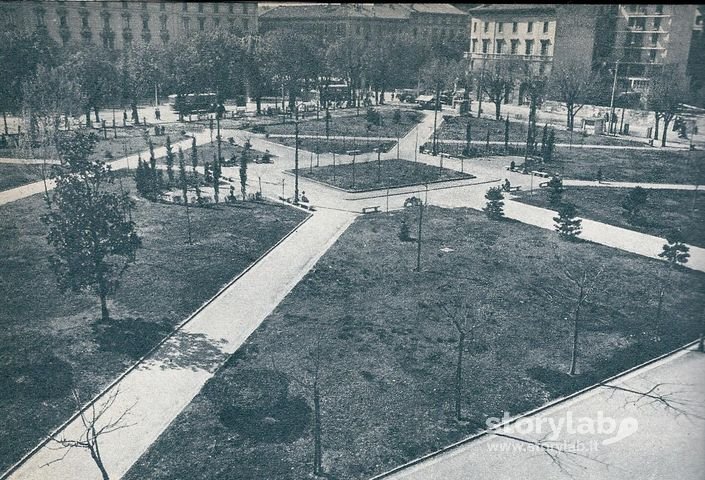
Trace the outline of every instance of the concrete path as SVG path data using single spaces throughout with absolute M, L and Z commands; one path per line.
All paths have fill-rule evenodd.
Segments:
M 647 189 L 680 190 L 702 190 L 703 186 L 687 184 L 670 184 L 652 183 L 630 182 L 622 182 L 604 181 L 600 182 L 579 180 L 563 179 L 563 186 L 570 186 L 608 188 L 633 188 L 637 186 Z
M 576 139 L 576 143 L 556 143 L 555 147 L 575 148 L 584 149 L 628 150 L 647 150 L 652 151 L 656 150 L 677 151 L 682 151 L 690 149 L 687 145 L 670 145 L 666 147 L 655 147 L 639 145 L 614 145 L 592 144 L 586 144 L 578 143 Z M 439 139 L 439 143 L 452 144 L 466 144 L 466 140 L 450 139 Z M 507 143 L 512 146 L 524 147 L 527 142 L 521 142 L 511 141 Z M 487 142 L 483 140 L 472 140 L 471 145 L 485 145 Z M 489 145 L 504 145 L 504 141 L 490 141 Z
M 689 349 L 632 372 L 607 384 L 618 388 L 599 387 L 526 417 L 512 426 L 497 429 L 497 433 L 506 433 L 524 440 L 548 442 L 563 451 L 555 453 L 555 461 L 537 447 L 517 440 L 491 434 L 485 435 L 389 475 L 377 477 L 392 480 L 425 480 L 429 479 L 464 480 L 471 478 L 490 478 L 496 480 L 592 480 L 656 479 L 701 480 L 705 471 L 705 374 L 705 354 Z M 618 389 L 623 388 L 645 393 L 658 385 L 654 393 L 667 396 L 678 411 L 652 399 Z M 563 429 L 556 435 L 547 435 L 551 428 L 549 422 L 556 426 L 563 421 Z M 568 431 L 569 417 L 573 422 L 573 431 Z M 600 416 L 604 419 L 602 428 L 598 424 Z M 541 425 L 542 431 L 538 433 L 536 425 Z M 580 455 L 568 453 L 572 449 Z M 586 425 L 579 431 L 578 424 Z
M 319 211 L 201 311 L 145 361 L 119 381 L 119 395 L 108 411 L 107 417 L 115 418 L 132 406 L 124 423 L 132 425 L 101 438 L 100 446 L 105 465 L 112 479 L 121 477 L 192 399 L 216 370 L 247 338 L 271 312 L 354 220 L 355 215 L 334 211 Z M 84 480 L 101 478 L 87 450 L 71 450 L 63 460 L 43 467 L 46 463 L 61 457 L 65 453 L 44 446 L 9 477 L 18 480 L 23 479 Z M 62 433 L 68 438 L 77 438 L 81 433 L 80 420 L 74 420 Z
M 15 201 L 45 191 L 45 185 L 42 180 L 32 183 L 6 190 L 0 192 L 0 205 Z M 116 160 L 108 163 L 113 170 L 128 168 L 135 168 L 137 165 L 139 155 L 144 159 L 149 159 L 149 150 L 147 147 L 145 150 Z M 188 132 L 188 135 L 195 136 L 198 146 L 210 140 L 210 132 L 206 130 L 198 133 Z M 173 143 L 172 148 L 176 152 L 180 146 L 185 150 L 191 146 L 192 141 L 191 138 Z M 155 158 L 166 155 L 166 146 L 154 147 Z M 47 180 L 46 184 L 46 188 L 51 191 L 56 184 L 51 180 Z
M 49 160 L 33 158 L 4 158 L 0 158 L 0 164 L 9 164 L 32 165 L 39 165 L 46 164 L 50 165 L 55 164 L 59 164 L 60 162 L 56 160 Z

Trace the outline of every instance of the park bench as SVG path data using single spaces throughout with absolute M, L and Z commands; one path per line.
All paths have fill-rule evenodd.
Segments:
M 515 187 L 510 187 L 508 190 L 508 192 L 515 192 L 520 191 L 521 187 L 519 186 L 513 186 Z
M 362 212 L 363 214 L 374 213 L 379 213 L 380 211 L 380 207 L 378 206 L 372 206 L 368 207 L 364 207 L 362 208 Z
M 549 183 L 550 182 L 542 182 L 538 184 L 540 188 L 544 188 L 548 187 Z
M 544 178 L 550 178 L 551 175 L 549 173 L 538 171 L 532 171 L 531 173 L 536 176 Z

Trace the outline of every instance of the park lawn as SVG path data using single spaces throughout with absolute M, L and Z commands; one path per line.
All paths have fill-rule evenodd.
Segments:
M 332 116 L 329 125 L 329 136 L 342 136 L 369 137 L 373 140 L 380 138 L 390 138 L 403 137 L 423 119 L 423 113 L 415 110 L 401 110 L 401 121 L 397 124 L 393 122 L 394 108 L 374 108 L 382 117 L 382 126 L 371 125 L 369 129 L 365 110 L 361 109 L 360 115 Z M 320 120 L 310 120 L 299 122 L 299 135 L 316 135 L 326 137 L 325 121 L 322 114 Z M 288 123 L 266 126 L 265 132 L 271 134 L 280 134 L 295 135 L 295 126 L 293 121 Z M 275 136 L 272 140 L 278 140 Z M 314 115 L 310 113 L 306 116 Z
M 126 272 L 116 296 L 109 302 L 112 320 L 107 324 L 101 322 L 98 298 L 91 295 L 59 292 L 47 260 L 51 250 L 46 241 L 47 228 L 38 218 L 45 209 L 41 194 L 0 206 L 0 262 L 3 266 L 0 286 L 0 394 L 0 472 L 8 468 L 75 411 L 70 397 L 72 385 L 78 388 L 83 398 L 88 399 L 124 371 L 215 293 L 303 220 L 306 215 L 295 209 L 271 203 L 246 203 L 209 209 L 193 208 L 189 211 L 196 244 L 186 245 L 186 210 L 180 206 L 149 202 L 138 197 L 132 214 L 143 242 L 135 263 Z M 136 192 L 132 179 L 122 177 L 123 187 Z
M 490 134 L 490 141 L 505 142 L 505 121 L 486 118 L 480 118 L 464 116 L 444 116 L 444 120 L 438 132 L 438 140 L 466 140 L 466 132 L 468 120 L 471 124 L 471 135 L 474 142 L 486 141 L 488 130 Z M 573 132 L 572 139 L 569 131 L 563 129 L 555 128 L 555 143 L 561 143 L 579 145 L 583 144 L 592 145 L 639 146 L 644 146 L 645 142 L 636 139 L 632 140 L 623 137 L 619 138 L 602 135 L 591 135 L 583 136 L 577 131 Z M 509 142 L 526 142 L 528 121 L 518 122 L 510 119 Z M 537 136 L 536 141 L 540 144 L 542 139 L 544 124 L 537 124 Z
M 422 273 L 414 272 L 417 245 L 397 240 L 403 219 L 416 232 L 417 209 L 359 217 L 189 405 L 123 478 L 131 480 L 184 478 L 195 479 L 306 478 L 312 469 L 311 393 L 299 383 L 311 380 L 317 343 L 320 347 L 320 379 L 323 461 L 330 478 L 349 479 L 368 478 L 483 429 L 487 417 L 524 412 L 697 338 L 705 294 L 705 275 L 680 268 L 671 272 L 663 318 L 669 318 L 665 334 L 656 341 L 654 319 L 659 284 L 669 272 L 664 263 L 591 243 L 564 242 L 553 232 L 512 221 L 492 222 L 478 211 L 429 207 L 424 210 Z M 611 289 L 583 310 L 577 378 L 567 376 L 570 357 L 572 299 L 549 300 L 541 287 L 575 290 L 557 272 L 579 265 L 607 267 L 600 284 Z M 475 306 L 486 305 L 494 312 L 488 325 L 478 329 L 466 346 L 462 409 L 469 422 L 465 427 L 452 419 L 457 334 L 449 319 L 439 315 L 435 303 L 461 298 Z M 236 406 L 224 409 L 223 405 L 234 394 Z
M 636 225 L 631 225 L 623 214 L 622 203 L 630 189 L 599 187 L 566 187 L 562 201 L 573 203 L 577 208 L 579 216 L 585 218 L 665 238 L 672 229 L 678 229 L 682 232 L 685 242 L 696 246 L 705 247 L 705 195 L 701 192 L 670 190 L 648 190 L 649 195 L 646 206 L 642 209 L 643 222 Z M 519 192 L 519 201 L 528 204 L 553 209 L 548 203 L 548 189 L 542 189 L 531 196 L 528 192 Z M 695 211 L 691 212 L 694 204 Z
M 0 163 L 0 191 L 6 190 L 37 181 L 41 181 L 43 177 L 42 172 L 43 165 L 39 164 L 12 164 Z
M 317 153 L 333 153 L 341 155 L 346 154 L 350 151 L 356 150 L 360 153 L 366 153 L 373 152 L 377 147 L 381 146 L 383 152 L 388 152 L 396 146 L 397 141 L 383 141 L 379 142 L 375 139 L 368 138 L 364 140 L 355 138 L 335 139 L 330 140 L 313 138 L 299 138 L 299 145 L 300 149 L 310 152 Z M 274 142 L 294 148 L 296 147 L 295 138 L 269 137 L 268 140 Z
M 231 166 L 239 163 L 239 159 L 245 149 L 240 145 L 236 144 L 232 144 L 224 140 L 221 144 L 221 155 L 225 160 L 224 166 Z M 217 142 L 207 143 L 208 144 L 197 145 L 199 161 L 199 166 L 203 167 L 206 162 L 212 165 L 217 155 Z M 191 148 L 183 149 L 184 153 L 184 159 L 187 171 L 191 172 Z M 255 149 L 250 149 L 250 162 L 259 161 L 265 153 Z M 178 149 L 174 149 L 175 158 L 174 159 L 174 170 L 176 175 L 178 175 Z M 157 164 L 166 164 L 166 157 L 164 156 L 157 159 Z
M 452 170 L 428 165 L 424 163 L 410 161 L 402 159 L 388 159 L 383 161 L 355 162 L 355 181 L 353 185 L 353 167 L 352 163 L 339 164 L 335 166 L 331 165 L 309 168 L 300 168 L 298 172 L 301 176 L 315 180 L 349 191 L 356 192 L 370 190 L 423 184 L 428 183 L 476 178 L 472 175 Z
M 560 173 L 564 178 L 584 180 L 595 180 L 599 168 L 605 181 L 640 182 L 649 183 L 705 184 L 705 151 L 701 150 L 694 151 L 642 150 L 618 150 L 570 149 L 566 147 L 558 147 L 554 154 L 555 161 L 546 167 L 548 171 Z

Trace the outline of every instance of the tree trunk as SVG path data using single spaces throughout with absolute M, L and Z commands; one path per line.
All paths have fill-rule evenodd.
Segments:
M 432 152 L 434 156 L 437 155 L 437 135 L 436 131 L 437 127 L 437 115 L 440 108 L 440 87 L 437 87 L 436 92 L 436 99 L 434 111 L 434 122 L 433 135 Z
M 321 432 L 321 423 L 320 400 L 320 393 L 317 381 L 314 384 L 314 475 L 320 475 L 322 472 L 322 455 Z
M 99 113 L 99 109 L 97 105 L 95 106 L 94 107 L 95 122 L 100 123 Z
M 567 109 L 567 127 L 569 131 L 573 131 L 573 108 L 574 108 L 573 104 L 568 104 L 566 105 Z
M 583 286 L 581 285 L 580 291 L 580 295 L 578 304 L 576 308 L 574 319 L 574 326 L 572 346 L 571 363 L 569 373 L 569 375 L 575 375 L 576 373 L 578 349 L 579 327 L 579 319 L 583 293 Z
M 462 384 L 462 368 L 463 354 L 465 339 L 465 332 L 461 331 L 458 343 L 457 362 L 456 369 L 455 404 L 455 410 L 456 418 L 459 422 L 462 419 L 461 412 Z
M 256 100 L 256 113 L 257 115 L 261 115 L 262 99 L 261 93 L 258 93 L 255 100 Z
M 90 454 L 100 471 L 101 472 L 102 480 L 109 480 L 109 476 L 107 470 L 106 470 L 99 452 L 97 442 L 97 438 L 94 438 L 89 448 Z
M 131 101 L 132 118 L 135 125 L 140 125 L 139 120 L 139 115 L 138 113 L 136 101 L 133 101 L 132 103 Z
M 89 128 L 91 127 L 91 120 L 90 113 L 90 109 L 87 109 L 85 113 L 86 119 L 86 127 Z
M 658 336 L 661 336 L 661 319 L 666 287 L 663 283 L 660 287 L 658 301 L 656 316 L 656 332 Z
M 5 135 L 9 135 L 9 134 L 6 111 L 4 110 L 3 109 L 3 113 L 4 129 Z
M 655 113 L 655 118 L 654 139 L 657 140 L 659 136 L 659 129 L 660 117 L 659 115 Z
M 103 321 L 109 321 L 109 312 L 107 306 L 107 295 L 104 290 L 106 290 L 102 287 L 100 287 L 100 291 L 101 290 L 99 294 L 101 306 L 101 316 Z
M 497 121 L 500 120 L 501 112 L 501 97 L 497 97 L 496 99 L 495 97 L 495 116 Z
M 419 204 L 419 223 L 418 228 L 417 251 L 417 262 L 416 271 L 419 272 L 421 271 L 421 234 L 422 230 L 423 210 L 423 204 Z
M 664 147 L 666 146 L 668 127 L 670 123 L 670 119 L 664 118 L 664 124 L 663 128 L 661 146 Z

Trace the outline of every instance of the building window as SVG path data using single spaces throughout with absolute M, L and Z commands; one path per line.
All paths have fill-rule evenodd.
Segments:
M 527 33 L 532 33 L 533 31 L 533 22 L 528 22 L 527 25 Z
M 503 22 L 498 22 L 498 27 L 497 25 L 498 32 L 503 32 Z
M 545 73 L 545 64 L 543 63 L 542 62 L 539 66 L 539 75 L 544 75 Z
M 655 13 L 660 15 L 663 14 L 663 5 L 656 5 L 655 11 L 657 12 Z
M 489 23 L 490 22 L 486 21 L 484 23 L 484 32 L 487 33 L 489 29 Z
M 656 59 L 657 51 L 655 50 L 650 50 L 649 53 L 649 58 L 651 62 L 654 62 Z
M 183 20 L 183 27 L 187 35 L 190 33 L 190 20 L 188 17 L 184 17 Z
M 231 2 L 228 6 L 228 13 L 232 14 L 233 12 L 234 14 L 234 6 Z
M 87 28 L 89 27 L 88 16 L 86 15 L 82 15 L 81 18 L 81 24 L 83 28 Z
M 37 26 L 41 27 L 45 26 L 45 23 L 44 10 L 40 8 L 36 10 L 35 9 L 37 24 Z
M 653 24 L 654 30 L 659 30 L 661 26 L 661 18 L 657 18 L 659 17 L 655 18 Z
M 59 18 L 61 27 L 67 27 L 67 19 L 66 15 L 60 15 Z
M 161 0 L 160 3 L 160 11 L 165 11 L 165 9 L 166 5 L 165 0 Z
M 104 30 L 108 31 L 111 29 L 110 22 L 110 14 L 106 14 L 103 16 Z
M 167 30 L 167 17 L 166 15 L 162 15 L 164 16 L 160 17 L 161 26 L 161 30 L 163 31 Z
M 200 31 L 204 31 L 205 29 L 205 18 L 200 18 L 198 19 L 199 25 L 199 29 Z
M 149 18 L 150 17 L 146 16 L 142 18 L 142 29 L 145 30 L 149 30 Z
M 473 33 L 476 33 L 477 31 L 477 24 L 479 23 L 475 22 L 473 24 Z
M 549 22 L 543 22 L 543 33 L 548 33 L 549 29 Z
M 203 13 L 204 9 L 204 7 L 203 3 L 199 3 L 198 6 L 198 11 L 199 13 Z
M 243 27 L 246 32 L 249 28 L 249 21 L 248 19 L 244 19 L 243 22 Z
M 658 34 L 655 34 L 655 33 L 651 35 L 651 44 L 652 46 L 656 46 L 658 41 Z
M 182 7 L 182 11 L 186 12 L 187 10 L 188 12 L 188 2 L 183 2 Z
M 248 5 L 249 4 L 245 3 L 243 5 L 243 14 L 248 14 Z
M 502 40 L 496 40 L 496 47 L 495 45 L 496 52 L 497 54 L 501 54 L 503 53 L 502 49 L 504 41 Z
M 483 39 L 482 42 L 482 52 L 483 54 L 487 54 L 489 49 L 489 39 Z
M 548 55 L 549 45 L 549 41 L 547 40 L 541 40 L 541 45 L 540 54 L 544 56 L 547 55 Z
M 127 9 L 128 7 L 128 3 L 127 1 L 123 1 L 121 2 L 122 6 L 123 9 Z
M 512 33 L 517 33 L 518 31 L 518 24 L 517 22 L 513 22 L 512 27 Z
M 534 41 L 532 40 L 526 40 L 525 45 L 525 55 L 533 55 L 533 51 Z
M 519 45 L 519 40 L 515 39 L 511 40 L 511 54 L 515 55 L 518 53 Z
M 471 51 L 472 53 L 476 53 L 477 49 L 477 39 L 472 39 L 471 46 Z
M 147 10 L 147 3 L 146 1 L 142 1 L 141 4 L 143 10 Z
M 220 25 L 220 18 L 215 18 L 213 19 L 214 27 L 218 28 Z
M 213 12 L 215 13 L 219 13 L 219 4 L 217 3 L 216 2 L 213 6 Z

